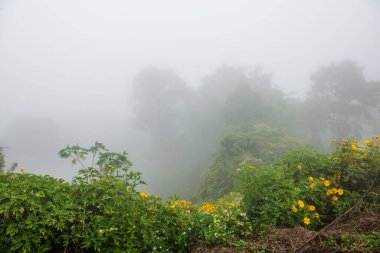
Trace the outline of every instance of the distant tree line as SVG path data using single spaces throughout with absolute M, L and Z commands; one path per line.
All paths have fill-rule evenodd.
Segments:
M 203 85 L 198 88 L 190 87 L 172 70 L 149 67 L 140 72 L 135 79 L 132 97 L 134 115 L 133 124 L 147 135 L 152 145 L 147 158 L 147 164 L 166 176 L 160 184 L 171 185 L 172 189 L 167 189 L 167 193 L 175 191 L 186 197 L 193 196 L 200 181 L 204 183 L 208 181 L 201 178 L 209 167 L 215 166 L 217 156 L 227 157 L 226 150 L 222 147 L 227 139 L 221 139 L 226 133 L 243 132 L 257 124 L 269 126 L 268 131 L 284 131 L 288 135 L 304 139 L 319 149 L 327 149 L 321 144 L 332 138 L 341 139 L 349 135 L 359 136 L 367 132 L 371 134 L 377 130 L 380 113 L 380 81 L 367 81 L 361 68 L 354 61 L 347 60 L 321 67 L 311 76 L 312 84 L 304 100 L 289 97 L 282 91 L 273 86 L 270 74 L 265 73 L 259 68 L 249 71 L 239 67 L 221 66 L 211 75 L 203 79 Z M 222 145 L 217 152 L 219 143 Z M 244 145 L 240 142 L 237 147 Z M 248 143 L 252 140 L 246 139 Z

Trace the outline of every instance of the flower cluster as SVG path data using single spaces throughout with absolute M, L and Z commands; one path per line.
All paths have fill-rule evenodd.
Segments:
M 173 202 L 172 203 L 170 207 L 172 208 L 176 208 L 189 209 L 193 207 L 193 206 L 192 202 L 184 200 L 176 200 Z
M 211 214 L 215 212 L 216 210 L 216 209 L 215 205 L 208 203 L 206 203 L 202 205 L 199 209 L 200 212 L 211 213 Z
M 303 200 L 299 200 L 291 207 L 291 211 L 294 213 L 299 213 L 299 217 L 303 217 L 303 223 L 306 225 L 310 225 L 312 220 L 313 219 L 317 220 L 320 218 L 319 213 L 316 212 L 316 207 L 313 205 L 307 205 Z

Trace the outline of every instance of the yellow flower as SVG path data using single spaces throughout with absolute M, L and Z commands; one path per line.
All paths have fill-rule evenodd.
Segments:
M 140 196 L 146 198 L 150 196 L 150 194 L 146 192 L 140 192 Z
M 310 188 L 312 189 L 315 188 L 316 184 L 315 183 L 311 183 L 313 184 L 310 184 Z
M 356 139 L 355 141 L 354 139 L 354 144 L 359 145 L 360 143 L 360 141 Z
M 365 145 L 370 146 L 374 145 L 373 144 L 372 140 L 366 140 L 364 141 Z
M 205 203 L 199 210 L 202 212 L 210 213 L 214 213 L 216 208 L 215 207 L 214 205 L 207 203 Z
M 296 168 L 298 171 L 302 170 L 302 166 L 300 165 L 299 164 Z
M 327 180 L 323 177 L 320 177 L 318 178 L 322 181 L 323 181 Z
M 308 217 L 304 217 L 303 221 L 304 219 L 304 224 L 309 225 L 310 223 L 310 219 Z
M 337 200 L 338 202 L 338 197 L 336 196 L 332 196 L 331 199 L 336 202 Z
M 177 200 L 172 204 L 171 208 L 181 208 L 188 209 L 192 207 L 193 206 L 191 202 L 190 201 L 182 200 Z
M 358 150 L 357 149 L 357 145 L 356 147 L 353 143 L 351 146 L 351 149 L 354 151 Z
M 295 213 L 299 210 L 296 208 L 296 206 L 293 205 L 291 208 L 293 213 Z
M 315 213 L 314 215 L 316 219 L 319 219 L 320 217 L 319 213 Z
M 309 176 L 308 179 L 309 181 L 313 181 L 313 177 L 311 176 Z
M 363 158 L 362 159 L 366 158 L 368 154 L 369 153 L 365 153 L 359 157 Z
M 332 192 L 329 188 L 326 192 L 327 197 L 328 196 L 332 194 Z
M 334 194 L 336 194 L 338 192 L 336 188 L 332 188 L 334 189 L 331 189 L 331 193 Z
M 303 201 L 302 200 L 298 200 L 298 202 L 297 202 L 300 208 L 304 208 L 305 205 Z
M 25 174 L 27 172 L 22 168 L 19 169 L 22 174 Z
M 330 181 L 326 180 L 325 179 L 324 184 L 327 188 L 328 187 L 330 186 Z
M 344 194 L 344 190 L 342 189 L 338 189 L 337 193 L 339 194 L 337 195 L 341 195 L 340 196 Z
M 312 212 L 315 211 L 316 208 L 314 207 L 316 206 L 310 205 L 307 207 L 308 211 Z
M 374 138 L 379 141 L 380 141 L 380 136 L 378 135 L 374 135 Z

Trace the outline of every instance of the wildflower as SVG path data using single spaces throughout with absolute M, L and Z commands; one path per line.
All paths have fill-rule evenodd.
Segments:
M 312 189 L 315 188 L 316 184 L 315 183 L 311 183 L 313 184 L 310 184 L 310 188 Z
M 374 138 L 379 141 L 380 141 L 380 136 L 378 135 L 374 135 Z
M 308 217 L 304 217 L 303 221 L 304 219 L 304 224 L 309 225 L 310 223 L 310 219 Z
M 366 140 L 364 141 L 365 145 L 370 146 L 374 145 L 373 144 L 372 140 Z
M 298 210 L 296 206 L 294 204 L 291 208 L 293 213 L 297 213 Z
M 202 212 L 210 213 L 214 213 L 216 208 L 215 207 L 214 205 L 207 203 L 205 203 L 199 210 Z
M 354 152 L 355 151 L 357 150 L 357 146 L 353 144 L 352 143 L 351 148 Z
M 308 179 L 309 181 L 313 181 L 313 177 L 311 176 L 309 176 Z
M 302 170 L 302 166 L 300 165 L 299 164 L 296 168 L 298 171 Z
M 323 177 L 320 177 L 318 178 L 322 181 L 323 181 L 327 180 Z
M 192 203 L 190 201 L 182 200 L 177 200 L 172 204 L 171 208 L 181 208 L 188 209 L 192 207 Z
M 326 192 L 326 194 L 327 196 L 332 195 L 332 192 L 329 188 Z
M 304 208 L 305 205 L 303 201 L 302 200 L 298 200 L 298 202 L 297 202 L 300 208 Z
M 337 192 L 337 190 L 338 189 L 335 188 L 331 189 L 331 193 L 334 194 L 338 193 Z
M 360 143 L 360 141 L 356 139 L 355 141 L 354 139 L 354 144 L 359 145 Z
M 332 196 L 331 199 L 336 202 L 337 200 L 338 202 L 338 197 L 336 196 Z
M 314 207 L 316 206 L 310 205 L 308 206 L 307 207 L 308 211 L 312 212 L 315 211 L 316 208 Z
M 367 157 L 368 153 L 365 153 L 359 157 L 363 158 L 361 159 L 365 159 Z
M 315 213 L 314 215 L 316 219 L 319 219 L 320 217 L 319 213 Z
M 140 196 L 146 198 L 150 196 L 150 194 L 146 192 L 140 192 Z
M 25 174 L 27 172 L 22 168 L 19 169 L 22 174 Z
M 338 189 L 337 194 L 338 192 L 338 195 L 342 196 L 344 194 L 344 190 L 342 189 Z
M 327 188 L 328 187 L 330 186 L 330 181 L 326 180 L 325 179 L 324 184 Z

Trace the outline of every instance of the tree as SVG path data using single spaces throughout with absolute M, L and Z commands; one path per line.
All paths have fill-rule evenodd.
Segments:
M 362 127 L 361 120 L 364 118 L 370 118 L 370 109 L 377 106 L 380 101 L 380 84 L 366 81 L 363 73 L 363 69 L 354 62 L 349 60 L 346 60 L 339 63 L 321 67 L 311 77 L 313 84 L 308 94 L 305 104 L 305 121 L 310 129 L 308 136 L 316 142 L 320 142 L 323 135 L 341 139 L 349 135 L 360 136 Z

